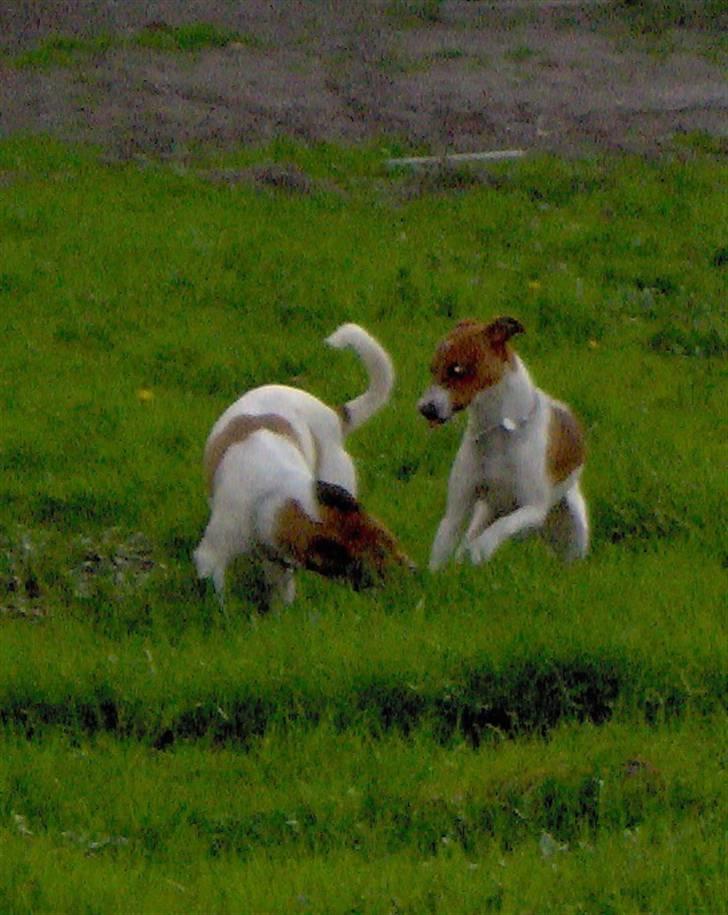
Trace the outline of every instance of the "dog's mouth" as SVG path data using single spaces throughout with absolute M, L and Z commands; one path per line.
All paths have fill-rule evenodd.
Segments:
M 419 400 L 417 404 L 417 410 L 426 421 L 431 428 L 442 425 L 449 421 L 457 409 L 457 400 L 454 404 L 451 392 L 437 384 L 430 387 Z
M 443 415 L 439 410 L 436 404 L 428 403 L 424 403 L 418 407 L 420 413 L 427 422 L 430 428 L 432 428 L 443 425 L 450 418 L 449 415 Z
M 454 411 L 443 414 L 434 410 L 427 413 L 421 410 L 420 411 L 423 417 L 431 429 L 443 426 L 449 422 L 458 411 L 458 407 L 452 410 Z

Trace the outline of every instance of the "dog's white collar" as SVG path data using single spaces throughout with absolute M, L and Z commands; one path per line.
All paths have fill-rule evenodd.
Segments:
M 528 412 L 517 420 L 509 416 L 505 416 L 495 423 L 483 430 L 479 431 L 475 438 L 476 442 L 486 438 L 494 432 L 498 430 L 511 434 L 524 427 L 533 417 L 537 409 L 539 400 L 537 392 L 534 396 L 533 402 Z

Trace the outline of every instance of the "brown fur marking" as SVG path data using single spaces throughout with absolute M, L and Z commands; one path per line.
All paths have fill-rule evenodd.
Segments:
M 284 504 L 277 517 L 274 538 L 279 547 L 286 553 L 296 565 L 303 566 L 310 542 L 320 525 L 311 519 L 296 500 L 290 499 Z
M 300 442 L 292 425 L 285 419 L 275 414 L 250 415 L 243 414 L 233 418 L 206 446 L 204 457 L 204 469 L 208 492 L 212 492 L 214 477 L 218 467 L 228 449 L 233 445 L 240 443 L 254 433 L 261 430 L 267 430 L 279 435 L 285 436 L 300 448 Z
M 569 410 L 561 406 L 552 405 L 548 433 L 547 462 L 547 470 L 550 481 L 554 484 L 562 482 L 574 471 L 584 463 L 585 457 L 585 444 L 582 430 L 578 421 Z
M 354 587 L 363 587 L 384 578 L 388 569 L 396 565 L 411 566 L 410 560 L 400 549 L 394 536 L 379 522 L 362 509 L 351 496 L 340 505 L 335 500 L 319 502 L 321 522 L 312 521 L 296 500 L 289 500 L 280 511 L 277 520 L 275 539 L 279 546 L 296 565 L 312 570 L 326 577 L 347 579 Z M 316 484 L 319 491 L 322 484 Z

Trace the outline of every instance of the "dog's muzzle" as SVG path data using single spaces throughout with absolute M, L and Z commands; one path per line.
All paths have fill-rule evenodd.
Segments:
M 437 406 L 431 402 L 422 402 L 418 405 L 418 409 L 424 418 L 430 422 L 435 422 L 439 421 L 439 416 Z
M 417 408 L 421 415 L 432 425 L 441 424 L 450 419 L 452 415 L 452 411 L 448 395 L 441 387 L 433 387 L 427 391 L 417 404 Z

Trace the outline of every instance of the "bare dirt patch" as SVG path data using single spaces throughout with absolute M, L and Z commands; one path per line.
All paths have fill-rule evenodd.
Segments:
M 64 139 L 96 142 L 120 158 L 143 155 L 177 156 L 200 144 L 221 146 L 264 141 L 283 134 L 307 141 L 359 142 L 388 137 L 437 153 L 515 147 L 572 154 L 595 149 L 657 152 L 680 133 L 700 131 L 725 140 L 728 135 L 728 91 L 725 78 L 726 53 L 718 22 L 689 19 L 658 32 L 636 35 L 625 18 L 608 15 L 610 4 L 561 2 L 408 2 L 270 3 L 257 0 L 234 4 L 220 0 L 161 0 L 145 2 L 25 0 L 0 6 L 0 135 L 45 131 Z M 164 29 L 201 21 L 235 33 L 237 40 L 191 52 L 161 50 L 133 44 L 140 29 Z M 60 35 L 88 39 L 108 35 L 109 47 L 76 53 L 64 66 L 17 66 L 18 54 Z

